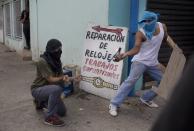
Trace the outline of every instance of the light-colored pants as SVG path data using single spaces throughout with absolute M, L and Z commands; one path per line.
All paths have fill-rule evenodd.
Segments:
M 118 91 L 115 97 L 111 100 L 111 104 L 112 104 L 118 107 L 119 106 L 120 106 L 125 99 L 133 88 L 137 80 L 142 76 L 144 72 L 148 72 L 151 77 L 152 77 L 155 81 L 156 79 L 158 86 L 160 82 L 163 74 L 159 66 L 148 66 L 142 63 L 138 62 L 133 62 L 131 66 L 130 74 L 129 75 L 127 79 L 123 82 L 118 90 Z M 154 91 L 150 90 L 147 91 L 140 97 L 146 101 L 150 101 L 157 95 Z
M 42 102 L 48 102 L 48 112 L 46 114 L 46 118 L 53 115 L 58 114 L 60 116 L 64 116 L 66 113 L 66 109 L 64 104 L 60 97 L 62 92 L 63 92 L 63 88 L 59 86 L 55 85 L 45 85 L 47 86 L 43 86 L 36 89 L 32 90 L 32 95 L 37 101 Z

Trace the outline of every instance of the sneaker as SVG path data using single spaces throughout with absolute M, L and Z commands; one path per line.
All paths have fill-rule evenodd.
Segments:
M 109 114 L 112 116 L 117 116 L 118 115 L 117 111 L 117 107 L 115 105 L 111 104 L 109 106 Z
M 65 123 L 56 115 L 52 115 L 54 116 L 51 116 L 45 119 L 44 123 L 48 125 L 57 126 L 64 126 Z
M 140 97 L 140 101 L 146 105 L 152 108 L 158 108 L 159 106 L 155 103 L 152 101 L 146 101 L 141 98 Z

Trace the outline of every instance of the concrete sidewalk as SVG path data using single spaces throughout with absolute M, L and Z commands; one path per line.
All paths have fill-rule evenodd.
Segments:
M 0 131 L 65 131 L 129 131 L 148 131 L 159 113 L 165 102 L 159 98 L 156 99 L 156 103 L 157 101 L 161 107 L 158 109 L 151 109 L 141 104 L 138 100 L 138 98 L 132 98 L 120 108 L 120 112 L 118 117 L 111 117 L 108 113 L 108 109 L 109 101 L 105 99 L 92 95 L 82 91 L 66 98 L 65 98 L 64 102 L 67 108 L 67 116 L 63 118 L 66 124 L 64 127 L 54 127 L 48 126 L 43 124 L 43 112 L 37 112 L 34 107 L 32 102 L 32 98 L 30 92 L 30 86 L 35 76 L 35 67 L 32 61 L 24 61 L 14 52 L 10 52 L 4 45 L 0 44 Z

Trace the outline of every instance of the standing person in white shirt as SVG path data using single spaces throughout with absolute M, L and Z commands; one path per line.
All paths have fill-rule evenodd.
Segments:
M 167 40 L 167 29 L 165 25 L 159 22 L 158 21 L 158 16 L 155 12 L 145 11 L 140 21 L 139 22 L 140 28 L 135 37 L 135 43 L 134 47 L 130 50 L 117 56 L 115 60 L 117 62 L 129 56 L 134 56 L 132 60 L 132 63 L 130 73 L 128 77 L 121 85 L 117 93 L 111 101 L 110 105 L 109 106 L 109 113 L 113 116 L 117 116 L 117 109 L 123 102 L 133 88 L 136 82 L 144 72 L 148 72 L 155 81 L 156 79 L 158 86 L 160 82 L 163 74 L 160 67 L 159 68 L 158 56 L 159 50 L 161 46 L 163 40 Z M 140 98 L 141 102 L 145 104 L 150 107 L 158 107 L 158 105 L 153 102 L 153 98 L 157 95 L 154 91 L 150 90 L 149 91 L 144 93 Z

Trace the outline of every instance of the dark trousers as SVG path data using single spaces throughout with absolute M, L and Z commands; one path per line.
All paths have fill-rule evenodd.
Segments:
M 63 88 L 59 86 L 55 85 L 45 85 L 47 86 L 43 86 L 36 89 L 32 90 L 32 95 L 35 99 L 36 101 L 41 102 L 48 102 L 48 112 L 46 114 L 46 118 L 53 115 L 58 114 L 60 116 L 65 116 L 66 112 L 66 109 L 64 104 L 60 96 L 61 96 L 62 91 L 63 93 Z
M 30 49 L 31 48 L 30 41 L 30 29 L 29 25 L 24 25 L 23 27 L 23 31 L 26 41 L 27 48 Z

